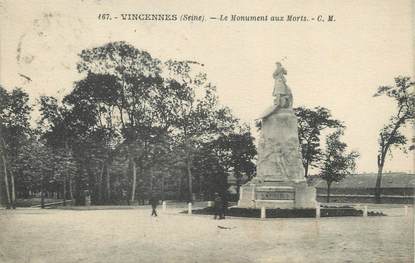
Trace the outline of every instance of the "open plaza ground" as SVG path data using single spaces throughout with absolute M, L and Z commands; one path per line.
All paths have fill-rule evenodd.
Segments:
M 373 205 L 369 209 L 380 210 L 389 215 L 381 217 L 347 217 L 325 218 L 265 219 L 228 217 L 224 220 L 213 220 L 212 216 L 200 215 L 191 215 L 180 213 L 184 208 L 170 206 L 164 211 L 160 208 L 158 217 L 150 217 L 151 210 L 149 206 L 99 209 L 92 208 L 88 210 L 54 209 L 30 209 L 0 210 L 0 262 L 7 263 L 82 262 L 267 262 L 414 262 L 414 253 L 413 208 L 408 208 L 408 216 L 405 216 L 403 206 L 393 205 L 377 207 Z

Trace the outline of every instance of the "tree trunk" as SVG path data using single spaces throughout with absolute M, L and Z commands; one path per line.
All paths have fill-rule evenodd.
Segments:
M 7 170 L 7 163 L 5 158 L 3 154 L 2 155 L 3 166 L 4 174 L 4 178 L 6 191 L 7 199 L 7 207 L 10 208 L 11 204 L 10 194 L 10 190 L 8 181 Z
M 150 192 L 152 196 L 153 192 L 153 179 L 154 173 L 153 175 L 154 171 L 153 166 L 151 166 L 150 169 Z
M 181 202 L 182 196 L 182 175 L 180 172 L 178 183 L 178 198 Z
M 330 194 L 331 186 L 331 182 L 327 182 L 327 203 L 331 202 L 330 201 Z
M 16 203 L 15 205 L 16 200 L 15 189 L 14 174 L 12 172 L 8 173 L 10 174 L 11 182 L 11 200 L 12 208 L 15 209 L 16 207 Z
M 98 203 L 101 204 L 102 204 L 103 194 L 103 186 L 102 188 L 103 183 L 104 171 L 105 166 L 105 162 L 102 162 L 102 165 L 101 170 L 98 176 Z
M 161 198 L 163 202 L 165 198 L 164 194 L 165 188 L 164 190 L 165 186 L 165 176 L 163 171 L 161 179 Z
M 131 202 L 134 202 L 135 199 L 136 185 L 137 176 L 136 171 L 136 164 L 135 160 L 131 159 L 132 164 L 133 180 L 132 185 L 131 198 Z
M 73 185 L 74 201 L 73 201 L 75 205 L 84 205 L 85 203 L 85 199 L 83 196 L 82 191 L 83 185 L 82 187 L 82 182 L 81 178 L 85 178 L 85 172 L 83 166 L 86 164 L 82 163 L 81 162 L 81 166 L 78 171 L 78 176 L 75 176 L 74 179 Z
M 63 205 L 66 206 L 66 181 L 67 179 L 65 174 L 63 184 Z
M 1 177 L 0 178 L 0 207 L 2 207 L 4 203 L 3 198 L 3 191 L 2 186 L 3 188 L 3 182 L 1 182 L 5 179 Z
M 200 201 L 203 201 L 202 194 L 203 196 L 202 186 L 202 182 L 203 178 L 200 174 L 199 177 L 197 178 L 199 178 L 198 182 L 199 186 L 198 185 L 199 190 L 199 194 L 198 197 Z
M 376 180 L 375 195 L 375 202 L 379 204 L 381 201 L 381 184 L 383 169 L 383 164 L 380 164 L 378 167 L 378 171 Z
M 187 169 L 188 181 L 188 185 L 189 193 L 188 191 L 189 196 L 188 201 L 192 203 L 193 203 L 193 198 L 192 194 L 193 192 L 192 185 L 192 181 L 191 164 L 189 158 L 187 161 Z
M 241 179 L 238 175 L 236 178 L 236 187 L 237 199 L 241 198 L 240 197 L 240 193 Z
M 107 199 L 108 203 L 109 202 L 111 198 L 111 194 L 110 181 L 110 167 L 107 163 L 106 170 L 106 187 L 107 195 L 106 193 Z
M 70 175 L 69 178 L 69 196 L 71 200 L 71 202 L 74 202 L 73 198 L 74 200 L 73 194 L 72 179 Z
M 140 163 L 140 167 L 139 165 L 140 169 L 139 176 L 142 178 L 144 178 L 145 171 L 143 161 L 141 158 Z M 145 205 L 145 199 L 146 197 L 144 193 L 143 195 L 143 191 L 139 192 L 139 201 L 141 205 Z M 140 184 L 140 186 L 142 186 L 142 182 L 142 180 L 139 180 Z M 142 188 L 144 188 L 142 187 L 141 188 L 140 190 L 143 190 Z
M 41 208 L 44 208 L 45 206 L 44 200 L 45 196 L 44 185 L 43 171 L 41 177 Z
M 68 171 L 67 168 L 64 174 L 63 189 L 63 205 L 66 206 L 66 202 L 67 194 L 66 190 L 68 177 Z M 66 139 L 65 144 L 65 157 L 68 158 L 69 156 L 69 149 L 68 142 Z M 67 163 L 69 159 L 66 159 Z

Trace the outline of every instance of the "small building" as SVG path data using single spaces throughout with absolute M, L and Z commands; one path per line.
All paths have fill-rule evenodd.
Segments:
M 369 203 L 374 203 L 374 198 L 377 173 L 364 173 L 362 174 L 354 174 L 347 177 L 339 183 L 334 182 L 331 186 L 330 197 L 330 202 L 342 202 L 346 203 L 350 202 Z M 381 203 L 414 203 L 415 197 L 415 174 L 399 172 L 391 172 L 389 173 L 384 173 L 382 177 L 381 190 Z M 317 191 L 317 200 L 320 202 L 326 202 L 327 192 L 327 183 L 322 180 L 318 180 L 315 184 Z

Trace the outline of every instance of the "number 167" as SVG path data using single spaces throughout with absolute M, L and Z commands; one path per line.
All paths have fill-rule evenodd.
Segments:
M 103 20 L 110 20 L 110 14 L 99 14 L 98 17 L 98 19 Z

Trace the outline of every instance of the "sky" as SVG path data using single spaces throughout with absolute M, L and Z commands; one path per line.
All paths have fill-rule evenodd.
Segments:
M 376 1 L 287 1 L 283 0 L 269 1 L 141 1 L 0 1 L 0 84 L 9 89 L 17 86 L 25 89 L 31 96 L 50 95 L 61 97 L 71 90 L 73 82 L 81 78 L 76 69 L 79 52 L 83 49 L 99 46 L 111 41 L 125 41 L 159 59 L 193 60 L 202 63 L 210 81 L 217 86 L 217 90 L 221 103 L 231 108 L 237 117 L 253 126 L 254 120 L 272 103 L 273 73 L 276 61 L 281 61 L 288 72 L 286 78 L 294 97 L 294 107 L 301 106 L 311 107 L 324 106 L 331 110 L 333 116 L 343 121 L 347 127 L 344 138 L 351 149 L 360 151 L 357 172 L 377 172 L 376 160 L 378 132 L 395 111 L 395 104 L 386 97 L 372 97 L 379 85 L 392 85 L 395 76 L 402 75 L 413 76 L 414 68 L 413 36 L 414 28 L 412 1 L 403 0 L 391 1 L 380 0 Z M 300 16 L 315 17 L 333 15 L 335 22 L 235 22 L 212 20 L 208 17 L 237 15 Z M 118 18 L 108 21 L 98 20 L 98 14 L 109 13 L 113 17 L 120 17 L 121 13 L 196 15 L 205 17 L 203 22 L 167 21 L 124 21 Z M 386 162 L 385 171 L 414 171 L 413 155 L 393 151 L 393 157 Z M 403 130 L 408 137 L 412 136 L 412 127 Z M 30 81 L 18 74 L 30 77 Z

